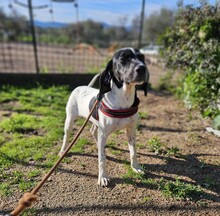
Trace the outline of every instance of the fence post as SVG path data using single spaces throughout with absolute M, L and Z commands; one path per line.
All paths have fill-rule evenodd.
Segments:
M 33 12 L 32 4 L 32 0 L 28 0 L 29 15 L 30 17 L 30 23 L 32 38 L 33 47 L 34 51 L 35 61 L 36 71 L 38 75 L 40 70 L 39 69 L 38 53 L 37 46 L 36 37 L 34 25 Z
M 140 27 L 139 31 L 138 46 L 139 50 L 140 49 L 142 45 L 142 40 L 143 30 L 144 16 L 145 4 L 145 0 L 142 0 L 142 6 L 140 20 Z

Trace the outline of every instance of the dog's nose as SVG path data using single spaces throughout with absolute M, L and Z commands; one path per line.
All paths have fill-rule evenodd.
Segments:
M 142 65 L 143 66 L 139 66 L 136 70 L 137 74 L 140 75 L 140 76 L 145 74 L 146 72 L 146 67 Z

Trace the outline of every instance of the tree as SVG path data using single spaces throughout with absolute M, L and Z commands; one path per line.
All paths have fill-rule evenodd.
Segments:
M 171 10 L 164 8 L 162 8 L 159 13 L 156 13 L 151 15 L 147 18 L 145 19 L 144 26 L 144 40 L 148 41 L 149 43 L 153 43 L 153 44 L 157 43 L 159 37 L 167 28 L 172 26 L 174 22 L 175 13 Z

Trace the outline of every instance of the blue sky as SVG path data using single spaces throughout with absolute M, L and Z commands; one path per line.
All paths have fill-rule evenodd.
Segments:
M 89 19 L 92 19 L 96 21 L 104 22 L 111 25 L 119 25 L 121 24 L 130 25 L 133 18 L 140 14 L 142 0 L 75 0 L 78 2 L 79 20 L 82 21 Z M 59 22 L 63 22 L 67 23 L 76 22 L 76 9 L 72 3 L 58 3 L 52 2 L 54 14 L 53 12 L 54 21 Z M 172 9 L 176 9 L 177 0 L 146 0 L 145 12 L 145 16 L 149 16 L 150 14 L 155 13 L 161 9 L 161 7 L 164 7 Z M 16 10 L 21 14 L 28 17 L 28 11 L 25 9 L 15 4 L 14 5 L 14 0 L 0 0 L 0 5 L 7 13 L 11 12 L 8 6 L 11 3 Z M 49 12 L 49 8 L 41 10 L 34 10 L 34 15 L 36 20 L 47 21 L 52 21 L 51 15 Z M 50 6 L 50 0 L 32 0 L 33 6 L 46 5 Z M 199 0 L 185 0 L 184 5 L 191 4 L 195 5 L 198 4 Z M 26 4 L 28 0 L 17 0 Z M 215 0 L 208 1 L 213 4 L 217 1 Z

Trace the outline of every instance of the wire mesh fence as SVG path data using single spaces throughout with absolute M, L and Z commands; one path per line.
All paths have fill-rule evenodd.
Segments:
M 98 49 L 88 45 L 80 45 L 76 47 L 72 45 L 65 45 L 45 44 L 37 43 L 37 55 L 40 73 L 56 72 L 65 73 L 82 73 L 84 72 L 89 73 L 95 72 L 103 66 L 107 60 L 109 56 L 109 54 L 106 49 Z M 13 73 L 20 72 L 22 73 L 37 72 L 34 51 L 32 43 L 11 42 L 7 41 L 0 41 L 0 72 L 6 72 Z
M 18 1 L 16 0 L 0 1 L 0 69 L 0 73 L 83 73 L 97 73 L 101 72 L 116 49 L 127 46 L 138 47 L 138 30 L 134 25 L 132 30 L 122 25 L 110 27 L 91 21 L 77 22 L 67 26 L 60 27 L 59 23 L 55 22 L 53 15 L 53 11 L 50 7 L 50 13 L 53 18 L 50 27 L 38 26 L 36 20 L 32 24 L 30 15 L 19 14 L 13 9 L 22 6 L 21 2 L 28 4 L 32 0 L 24 0 Z M 153 65 L 152 67 L 155 72 L 151 74 L 151 80 L 158 80 L 158 68 L 155 69 L 154 65 L 157 64 L 157 57 L 153 56 L 146 56 L 146 63 Z M 5 13 L 5 8 L 3 6 L 8 7 L 9 13 Z M 76 15 L 73 9 L 71 10 L 72 16 Z M 48 0 L 44 2 L 52 2 L 52 0 Z M 16 2 L 20 4 L 19 6 L 16 6 Z M 36 4 L 39 1 L 32 1 Z M 1 4 L 4 1 L 4 5 Z
M 102 31 L 107 31 L 103 26 L 101 27 L 91 21 L 87 21 L 88 28 L 84 27 L 78 23 L 78 15 L 74 8 L 77 9 L 77 0 L 69 1 L 74 3 L 73 6 L 65 8 L 64 13 L 72 14 L 73 17 L 76 16 L 74 24 L 66 26 L 61 24 L 62 20 L 55 20 L 51 0 L 43 1 L 47 3 L 39 6 L 40 1 L 22 0 L 7 0 L 5 1 L 0 1 L 0 72 L 13 73 L 94 73 L 100 71 L 110 57 L 115 48 L 118 48 L 117 39 L 114 41 L 106 43 L 102 36 L 99 37 L 94 30 L 97 28 L 103 28 Z M 85 30 L 93 30 L 89 44 L 82 38 L 79 36 L 84 34 Z M 35 20 L 41 19 L 41 16 L 45 16 L 46 12 L 51 18 L 50 24 L 46 23 L 40 23 Z M 120 31 L 126 34 L 126 29 L 118 26 L 115 34 L 120 34 Z M 35 22 L 31 23 L 31 14 L 28 14 L 28 9 L 30 13 L 30 3 L 34 21 Z M 97 46 L 96 42 L 101 40 L 102 38 L 101 46 Z M 123 41 L 123 45 L 132 44 L 124 42 Z M 35 3 L 38 3 L 38 7 L 34 6 Z M 37 11 L 44 9 L 41 13 Z M 25 9 L 18 10 L 23 7 Z M 31 30 L 33 26 L 34 32 Z M 49 26 L 43 26 L 47 24 Z M 91 42 L 93 39 L 94 43 Z

